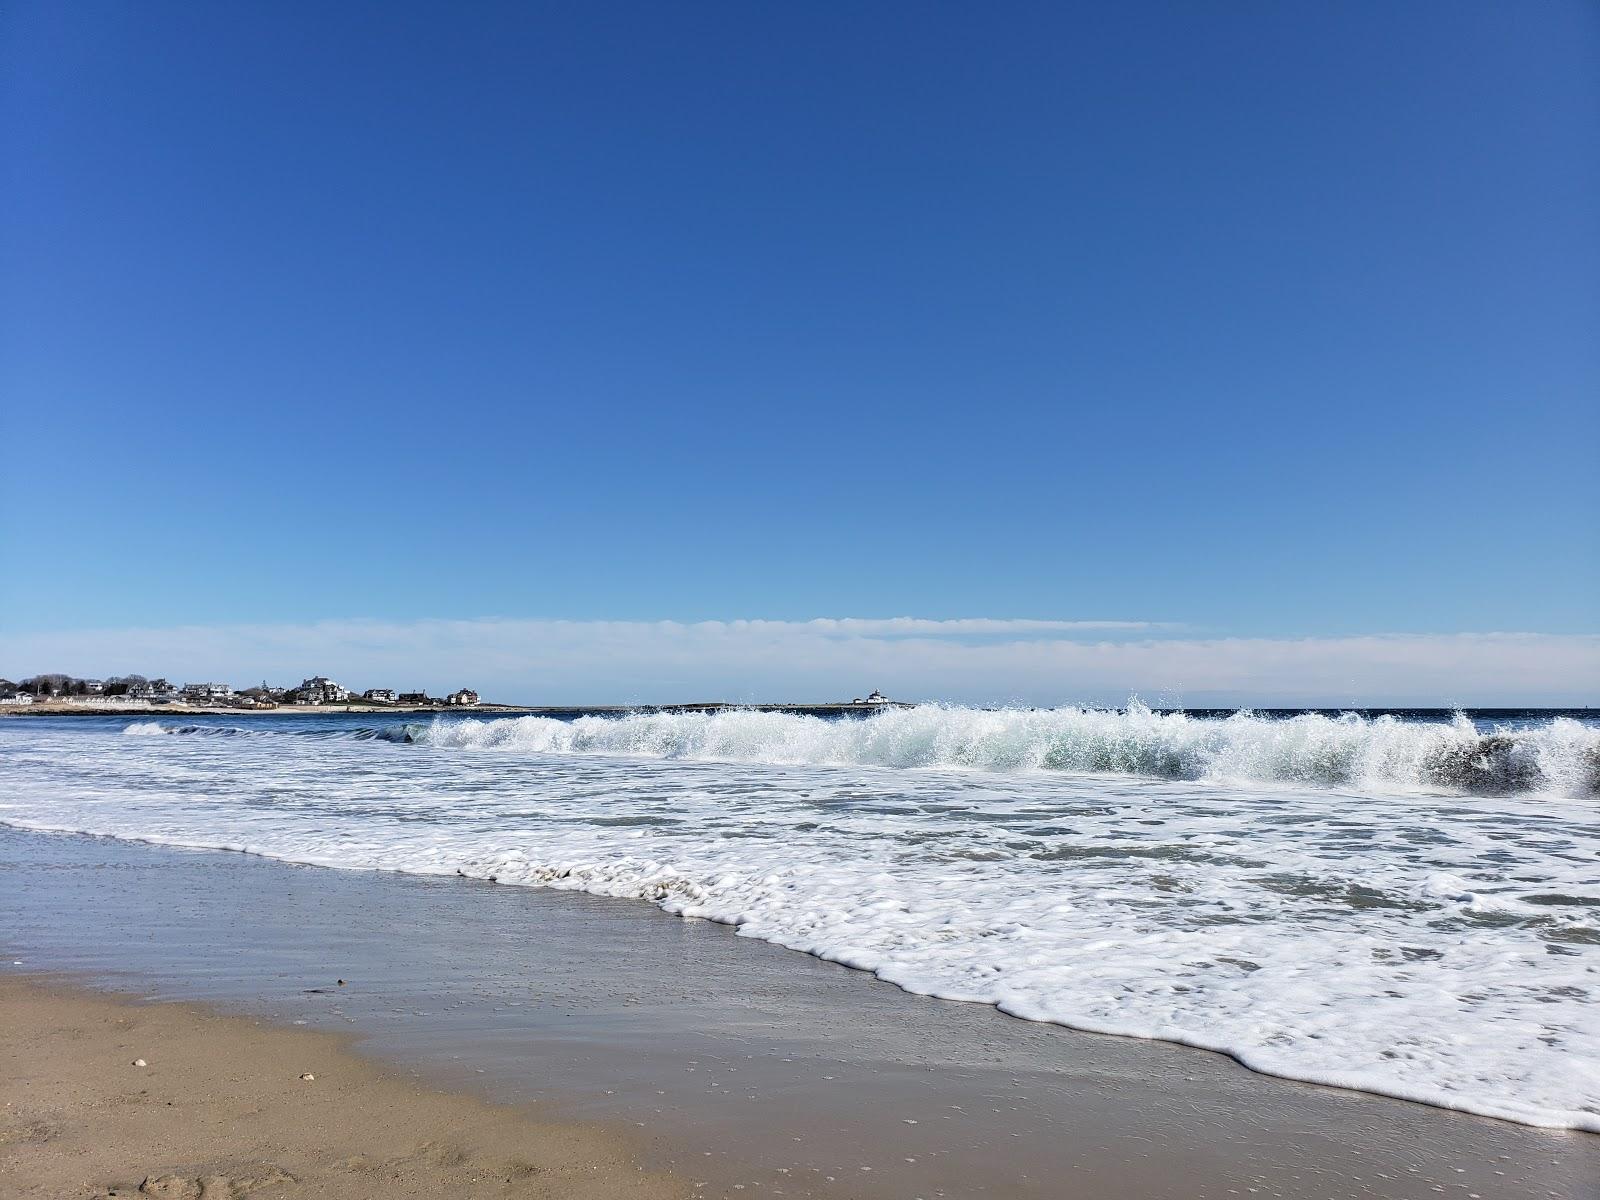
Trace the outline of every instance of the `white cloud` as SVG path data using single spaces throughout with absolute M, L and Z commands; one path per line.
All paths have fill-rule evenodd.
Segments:
M 842 618 L 819 618 L 801 623 L 761 621 L 739 621 L 728 623 L 731 628 L 801 628 L 821 634 L 848 636 L 902 636 L 920 634 L 943 637 L 969 635 L 1075 634 L 1086 632 L 1146 632 L 1174 628 L 1172 624 L 1144 621 L 1092 620 L 1052 620 L 969 618 L 939 620 L 907 617 L 884 619 Z
M 1133 693 L 1158 703 L 1211 704 L 1452 705 L 1594 704 L 1600 697 L 1600 635 L 1481 633 L 1300 638 L 1196 638 L 1145 622 L 972 619 L 953 620 L 840 618 L 798 622 L 759 620 L 676 622 L 514 620 L 329 621 L 297 625 L 227 626 L 0 634 L 0 673 L 13 678 L 51 669 L 91 676 L 137 672 L 186 680 L 294 682 L 319 671 L 355 685 L 446 690 L 469 684 L 494 699 L 542 703 L 622 703 L 708 700 L 834 700 L 879 688 L 897 697 L 1000 703 L 1120 702 Z

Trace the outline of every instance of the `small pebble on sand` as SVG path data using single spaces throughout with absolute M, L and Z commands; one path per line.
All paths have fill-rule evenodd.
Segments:
M 148 1065 L 145 1059 L 139 1058 L 133 1061 L 132 1065 L 136 1067 L 145 1067 Z
M 307 1073 L 303 1073 L 298 1077 L 303 1081 L 314 1081 L 315 1077 L 314 1074 L 308 1072 Z

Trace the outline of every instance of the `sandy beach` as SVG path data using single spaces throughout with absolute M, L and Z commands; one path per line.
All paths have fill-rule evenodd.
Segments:
M 351 1053 L 340 1036 L 274 1027 L 188 1005 L 138 1004 L 41 980 L 0 977 L 0 1101 L 0 1191 L 15 1197 L 160 1197 L 166 1200 L 238 1200 L 243 1197 L 533 1197 L 658 1200 L 687 1195 L 689 1188 L 639 1168 L 627 1145 L 615 1134 L 536 1121 L 523 1111 L 431 1089 Z

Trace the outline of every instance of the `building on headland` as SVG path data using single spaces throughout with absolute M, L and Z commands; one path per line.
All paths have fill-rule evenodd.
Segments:
M 454 706 L 475 706 L 480 703 L 479 694 L 471 689 L 464 688 L 450 694 L 447 698 L 447 704 Z
M 29 693 L 17 691 L 7 691 L 0 694 L 0 705 L 17 706 L 28 705 L 34 703 L 34 696 Z
M 879 691 L 875 690 L 864 699 L 859 697 L 852 700 L 852 705 L 882 705 L 889 704 L 892 702 Z
M 350 693 L 348 689 L 325 677 L 317 676 L 305 680 L 296 688 L 291 690 L 289 694 L 294 703 L 314 705 L 328 703 L 343 703 L 349 699 Z
M 425 691 L 420 692 L 402 693 L 398 696 L 398 703 L 413 705 L 424 705 L 433 703 Z
M 363 699 L 370 702 L 381 703 L 395 703 L 398 697 L 394 690 L 385 688 L 371 688 L 363 692 Z
M 177 691 L 170 682 L 163 678 L 148 680 L 137 680 L 128 684 L 125 694 L 131 699 L 143 699 L 157 701 L 165 701 L 173 699 Z
M 205 701 L 227 699 L 234 695 L 234 691 L 230 685 L 223 683 L 186 683 L 181 690 L 183 696 L 187 699 Z

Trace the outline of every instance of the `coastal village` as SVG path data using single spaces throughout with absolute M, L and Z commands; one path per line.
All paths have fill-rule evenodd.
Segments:
M 288 706 L 320 707 L 329 705 L 457 709 L 478 707 L 482 702 L 477 691 L 465 687 L 441 697 L 430 696 L 426 691 L 399 692 L 390 688 L 370 688 L 358 693 L 323 675 L 312 676 L 293 687 L 275 687 L 266 683 L 237 689 L 227 683 L 193 682 L 176 685 L 165 679 L 133 675 L 103 679 L 83 679 L 61 674 L 32 676 L 19 682 L 0 679 L 0 704 L 16 708 L 42 703 L 115 708 L 180 706 L 184 708 L 271 709 Z
M 237 688 L 227 683 L 191 682 L 178 685 L 163 677 L 133 675 L 95 679 L 52 673 L 26 677 L 18 683 L 0 676 L 0 715 L 113 715 L 152 710 L 183 714 L 207 710 L 226 713 L 314 710 L 328 711 L 463 712 L 547 714 L 654 712 L 713 712 L 733 710 L 803 713 L 821 716 L 865 715 L 882 710 L 913 707 L 915 702 L 892 699 L 877 690 L 846 702 L 793 702 L 705 701 L 675 704 L 615 704 L 533 707 L 484 701 L 475 689 L 464 687 L 440 697 L 423 690 L 404 692 L 380 686 L 357 692 L 323 675 L 311 676 L 292 688 L 266 684 Z

